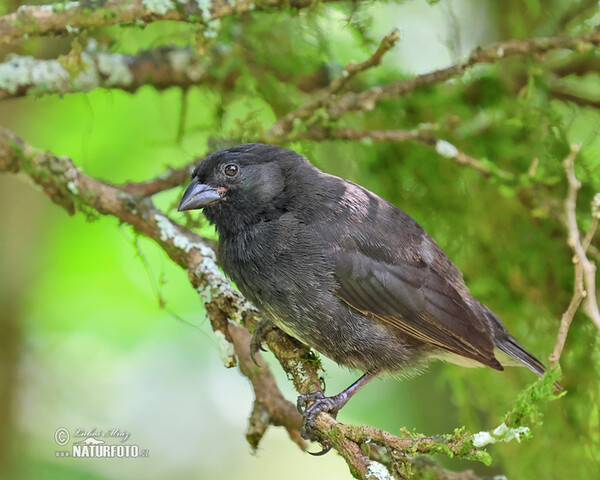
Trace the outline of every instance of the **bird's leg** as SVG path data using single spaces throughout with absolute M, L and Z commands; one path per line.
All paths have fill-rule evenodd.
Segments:
M 315 392 L 299 396 L 297 403 L 298 409 L 303 416 L 303 422 L 301 434 L 304 439 L 309 439 L 314 436 L 314 424 L 316 416 L 322 412 L 326 412 L 335 418 L 340 409 L 348 402 L 351 397 L 370 381 L 378 375 L 378 372 L 367 372 L 360 377 L 356 382 L 338 394 L 327 398 L 320 390 Z M 331 447 L 326 446 L 320 454 L 326 453 Z M 312 402 L 309 406 L 306 405 Z
M 250 345 L 250 354 L 251 358 L 256 365 L 258 365 L 255 356 L 258 351 L 267 351 L 263 348 L 262 343 L 266 334 L 270 331 L 276 328 L 269 319 L 262 319 L 257 325 L 254 330 Z

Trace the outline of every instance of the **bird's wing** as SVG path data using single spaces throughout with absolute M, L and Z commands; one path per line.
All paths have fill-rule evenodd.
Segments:
M 493 368 L 502 369 L 493 354 L 494 346 L 492 338 L 482 323 L 452 284 L 422 261 L 399 260 L 392 264 L 376 260 L 360 251 L 348 251 L 338 250 L 332 257 L 335 267 L 335 276 L 338 286 L 336 295 L 353 308 L 374 319 L 414 337 L 424 342 L 459 355 L 474 359 Z
M 330 183 L 321 203 L 326 205 L 330 215 L 311 223 L 314 234 L 320 238 L 334 269 L 335 293 L 342 301 L 373 319 L 439 348 L 480 362 L 493 368 L 503 369 L 494 356 L 494 342 L 476 308 L 477 302 L 472 299 L 459 271 L 435 242 L 414 219 L 388 202 L 362 187 L 336 177 L 326 176 L 326 181 Z

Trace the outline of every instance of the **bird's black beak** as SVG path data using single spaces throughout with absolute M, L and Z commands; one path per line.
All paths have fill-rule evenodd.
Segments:
M 221 195 L 217 189 L 211 186 L 199 183 L 198 179 L 194 178 L 186 190 L 181 200 L 178 211 L 183 211 L 203 208 L 204 207 L 221 199 Z

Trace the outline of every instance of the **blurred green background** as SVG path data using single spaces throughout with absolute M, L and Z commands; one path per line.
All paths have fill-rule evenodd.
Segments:
M 6 460 L 0 470 L 7 478 L 119 479 L 350 478 L 343 460 L 334 454 L 315 459 L 298 450 L 282 430 L 271 428 L 255 455 L 243 438 L 253 398 L 250 386 L 236 369 L 225 370 L 200 300 L 185 276 L 155 245 L 112 218 L 69 216 L 22 175 L 0 175 L 0 408 L 0 451 Z M 552 52 L 543 58 L 516 57 L 494 65 L 480 65 L 455 80 L 380 103 L 374 112 L 349 114 L 340 124 L 368 129 L 410 129 L 426 123 L 440 123 L 440 135 L 468 153 L 521 176 L 518 184 L 509 185 L 460 167 L 424 146 L 401 143 L 299 141 L 284 145 L 303 153 L 322 169 L 364 185 L 408 212 L 432 235 L 462 271 L 473 294 L 493 309 L 522 344 L 545 362 L 554 345 L 560 317 L 572 296 L 573 272 L 565 231 L 547 208 L 560 211 L 566 190 L 561 162 L 573 142 L 582 142 L 576 170 L 583 183 L 579 201 L 581 227 L 589 225 L 589 202 L 600 189 L 600 117 L 597 107 L 558 100 L 555 82 L 597 102 L 600 85 L 598 70 L 556 78 L 555 70 L 575 57 L 592 66 L 600 54 L 593 49 L 580 52 Z M 34 146 L 71 157 L 85 173 L 114 183 L 148 179 L 206 154 L 227 139 L 253 141 L 279 117 L 316 94 L 300 87 L 307 78 L 333 79 L 347 62 L 367 59 L 380 39 L 397 26 L 403 32 L 399 45 L 386 56 L 383 65 L 360 76 L 349 87 L 356 90 L 440 68 L 463 57 L 476 46 L 508 39 L 582 32 L 600 21 L 597 2 L 543 1 L 444 1 L 431 5 L 418 0 L 406 2 L 326 5 L 300 12 L 260 13 L 223 20 L 214 44 L 225 52 L 212 84 L 193 87 L 185 95 L 177 87 L 160 92 L 145 86 L 132 95 L 118 90 L 98 90 L 85 94 L 36 96 L 0 102 L 0 122 Z M 471 468 L 485 477 L 501 474 L 517 479 L 600 478 L 599 384 L 600 358 L 598 332 L 583 314 L 576 315 L 561 362 L 567 396 L 546 408 L 544 422 L 527 442 L 492 446 L 493 466 L 440 458 L 442 465 L 453 470 Z M 443 434 L 464 425 L 471 431 L 495 428 L 533 375 L 521 368 L 502 373 L 434 363 L 426 375 L 401 381 L 389 379 L 372 382 L 345 407 L 339 418 L 347 423 L 367 423 L 397 433 L 401 427 L 427 434 Z M 130 442 L 150 451 L 148 459 L 56 459 L 55 431 L 60 427 L 128 430 Z M 130 53 L 167 44 L 198 45 L 198 25 L 159 22 L 142 28 L 107 27 L 91 32 L 117 52 Z M 11 52 L 47 58 L 68 53 L 72 38 L 43 38 L 17 43 Z M 357 376 L 326 361 L 328 392 L 337 393 Z M 174 188 L 153 198 L 176 221 L 186 221 L 173 209 L 183 190 Z M 270 354 L 266 354 L 286 396 L 293 401 L 296 395 Z M 21 3 L 10 0 L 0 6 L 0 14 L 14 11 Z M 526 174 L 535 158 L 539 164 L 531 182 Z

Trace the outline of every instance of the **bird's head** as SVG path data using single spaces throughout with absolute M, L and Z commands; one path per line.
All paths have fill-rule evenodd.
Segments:
M 246 224 L 258 221 L 280 213 L 291 200 L 286 188 L 292 177 L 302 176 L 300 172 L 316 170 L 305 158 L 293 151 L 270 145 L 258 144 L 244 144 L 215 152 L 210 155 L 196 167 L 192 175 L 192 181 L 186 190 L 179 206 L 178 211 L 204 209 L 205 216 L 221 230 L 226 225 L 234 225 L 239 222 Z

